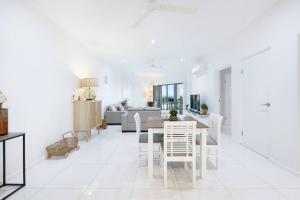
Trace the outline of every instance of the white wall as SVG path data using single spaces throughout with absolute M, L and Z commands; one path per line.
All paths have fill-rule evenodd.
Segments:
M 106 105 L 111 101 L 116 101 L 121 99 L 121 88 L 120 73 L 112 67 L 107 66 L 97 59 L 95 55 L 39 13 L 24 2 L 20 0 L 1 0 L 0 5 L 0 89 L 7 95 L 8 101 L 3 105 L 9 109 L 9 131 L 14 132 L 22 131 L 26 133 L 27 164 L 30 165 L 36 161 L 45 158 L 45 150 L 46 146 L 61 138 L 61 133 L 72 129 L 72 96 L 79 85 L 79 78 L 91 76 L 100 78 L 100 86 L 98 95 Z M 12 175 L 20 170 L 21 162 L 21 143 L 19 142 L 12 142 L 7 147 L 8 174 Z M 104 74 L 108 76 L 109 84 L 105 85 L 103 83 Z
M 133 79 L 132 81 L 132 76 L 128 75 L 123 73 L 122 76 L 122 99 L 127 99 L 129 104 L 130 103 L 133 102 L 134 93 L 133 90 L 134 92 L 134 87 L 135 85 Z
M 106 106 L 112 104 L 118 103 L 119 102 L 123 99 L 125 98 L 123 94 L 124 87 L 123 80 L 127 77 L 123 75 L 123 73 L 111 66 L 107 66 L 109 67 L 96 68 L 94 73 L 96 78 L 97 77 L 99 82 L 99 86 L 96 91 L 97 95 L 97 99 L 101 99 L 102 101 L 102 107 L 103 107 L 102 111 L 104 112 Z M 131 96 L 127 97 L 131 99 Z
M 197 92 L 201 94 L 203 99 L 209 104 L 210 110 L 218 112 L 219 107 L 218 102 L 218 71 L 227 66 L 232 66 L 232 134 L 236 140 L 240 140 L 241 126 L 241 99 L 240 95 L 241 75 L 240 70 L 242 66 L 241 59 L 267 47 L 271 47 L 271 63 L 270 68 L 272 83 L 271 95 L 272 109 L 272 136 L 271 141 L 272 145 L 271 152 L 271 159 L 292 171 L 300 174 L 300 151 L 299 118 L 298 108 L 299 104 L 298 87 L 299 79 L 297 57 L 299 52 L 297 39 L 300 32 L 300 2 L 296 0 L 281 1 L 262 17 L 258 19 L 245 30 L 230 41 L 218 52 L 208 57 L 209 69 L 205 75 L 199 78 L 194 79 L 192 84 L 193 92 Z

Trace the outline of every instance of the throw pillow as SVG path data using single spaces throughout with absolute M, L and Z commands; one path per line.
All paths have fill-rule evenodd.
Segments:
M 115 105 L 111 106 L 112 110 L 110 111 L 117 111 L 117 109 Z
M 106 111 L 112 111 L 112 106 L 107 106 Z
M 117 105 L 116 107 L 118 111 L 120 111 L 124 112 L 125 111 L 124 107 L 120 104 L 121 105 Z

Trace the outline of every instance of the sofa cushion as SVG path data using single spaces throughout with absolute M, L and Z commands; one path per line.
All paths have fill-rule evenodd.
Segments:
M 127 122 L 130 123 L 135 123 L 134 117 L 135 113 L 137 113 L 138 112 L 140 116 L 141 122 L 142 123 L 146 123 L 149 117 L 160 117 L 160 112 L 158 111 L 128 111 Z
M 118 111 L 117 106 L 118 105 L 110 105 L 109 107 L 108 105 L 106 111 L 110 111 L 115 112 L 113 111 Z
M 117 111 L 116 105 L 111 105 L 111 111 Z
M 130 107 L 129 106 L 128 111 L 142 111 L 145 109 L 142 107 Z
M 144 110 L 147 111 L 159 111 L 162 109 L 155 107 L 145 107 Z
M 117 110 L 117 111 L 121 111 L 124 112 L 125 111 L 124 107 L 120 104 L 119 104 L 115 106 Z

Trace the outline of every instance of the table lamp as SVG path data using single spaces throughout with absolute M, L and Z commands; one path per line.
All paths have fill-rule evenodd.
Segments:
M 88 88 L 89 90 L 89 95 L 87 99 L 88 100 L 93 100 L 93 97 L 91 95 L 91 88 L 99 87 L 98 86 L 98 80 L 95 78 L 84 78 L 80 80 L 80 84 L 81 88 Z

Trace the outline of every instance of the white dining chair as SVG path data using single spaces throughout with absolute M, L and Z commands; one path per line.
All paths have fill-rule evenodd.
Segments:
M 196 181 L 196 148 L 195 150 L 196 142 L 195 134 L 196 128 L 196 121 L 178 121 L 174 122 L 164 122 L 164 140 L 161 144 L 161 162 L 163 166 L 164 182 L 165 187 L 167 188 L 168 162 L 182 162 L 184 163 L 189 162 L 192 164 L 192 177 L 193 187 L 195 187 Z
M 221 129 L 223 117 L 221 115 L 217 114 L 211 113 L 209 117 L 209 126 L 207 138 L 207 153 L 208 153 L 207 157 L 215 157 L 216 164 L 215 165 L 216 169 L 218 169 L 219 161 L 219 155 L 221 139 Z M 200 135 L 197 135 L 196 140 L 196 145 L 200 145 Z
M 134 118 L 136 126 L 136 133 L 138 134 L 139 142 L 139 147 L 138 152 L 139 150 L 138 166 L 140 165 L 139 160 L 140 162 L 141 155 L 144 153 L 146 153 L 146 151 L 142 151 L 142 148 L 141 148 L 143 144 L 147 144 L 148 142 L 148 134 L 147 132 L 143 133 L 141 131 L 141 121 L 138 111 L 136 114 L 135 112 Z M 153 133 L 153 143 L 158 144 L 160 144 L 163 140 L 162 134 Z

